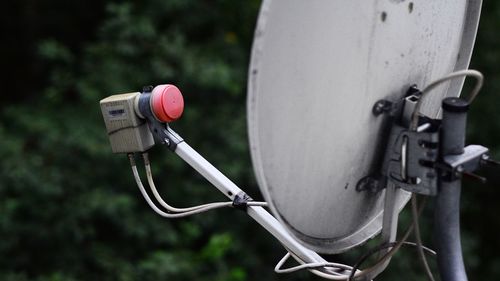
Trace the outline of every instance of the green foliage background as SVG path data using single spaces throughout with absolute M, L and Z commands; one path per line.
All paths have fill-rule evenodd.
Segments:
M 164 220 L 149 210 L 135 186 L 125 156 L 111 154 L 97 102 L 108 95 L 139 90 L 145 84 L 176 83 L 184 93 L 187 107 L 183 118 L 174 125 L 176 130 L 207 158 L 256 199 L 260 197 L 252 172 L 246 137 L 245 102 L 247 69 L 253 32 L 260 1 L 198 0 L 96 1 L 26 0 L 5 2 L 0 13 L 2 40 L 0 56 L 4 72 L 0 78 L 3 86 L 0 102 L 0 280 L 235 280 L 316 280 L 309 273 L 281 276 L 273 274 L 273 265 L 285 252 L 275 240 L 242 213 L 231 210 L 219 210 L 181 220 Z M 500 279 L 499 204 L 499 172 L 487 170 L 490 185 L 467 184 L 463 200 L 464 249 L 471 280 Z M 495 156 L 500 157 L 500 122 L 498 93 L 500 86 L 500 5 L 498 1 L 485 1 L 472 67 L 483 71 L 486 77 L 486 85 L 471 114 L 469 140 L 490 146 Z M 199 175 L 163 148 L 154 148 L 151 154 L 158 183 L 169 200 L 185 205 L 223 199 Z M 379 280 L 425 280 L 413 249 L 401 252 Z M 422 222 L 426 242 L 431 245 L 432 209 L 430 205 Z M 331 257 L 349 261 L 351 256 Z M 403 224 L 408 222 L 408 215 L 403 213 Z

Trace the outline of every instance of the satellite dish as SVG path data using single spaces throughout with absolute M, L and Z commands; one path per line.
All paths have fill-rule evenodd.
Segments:
M 384 128 L 382 118 L 373 117 L 372 108 L 379 99 L 395 100 L 403 97 L 407 89 L 414 84 L 422 86 L 455 70 L 466 69 L 469 63 L 478 23 L 481 1 L 476 0 L 416 1 L 392 0 L 367 2 L 362 0 L 340 1 L 325 0 L 305 1 L 298 0 L 280 1 L 267 0 L 262 5 L 254 38 L 248 88 L 248 120 L 252 159 L 259 186 L 273 213 L 300 242 L 317 252 L 328 253 L 341 252 L 360 244 L 377 234 L 381 230 L 384 207 L 384 190 L 368 191 L 357 188 L 363 178 L 378 171 Z M 442 97 L 459 94 L 464 79 L 457 79 L 438 88 L 423 100 L 421 112 L 432 117 L 438 116 Z M 408 200 L 408 193 L 402 192 L 396 201 L 396 208 L 401 209 Z

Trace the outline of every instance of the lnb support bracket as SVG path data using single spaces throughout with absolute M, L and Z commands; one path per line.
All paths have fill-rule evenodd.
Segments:
M 153 134 L 155 141 L 167 146 L 169 150 L 174 151 L 179 143 L 183 142 L 182 137 L 169 127 L 168 123 L 164 123 L 157 120 L 153 113 L 151 109 L 150 100 L 151 92 L 152 88 L 144 87 L 141 93 L 137 102 L 138 107 L 140 112 L 145 116 L 142 116 L 146 119 L 151 132 Z

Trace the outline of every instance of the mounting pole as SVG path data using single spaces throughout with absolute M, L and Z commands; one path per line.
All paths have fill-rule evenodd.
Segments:
M 460 235 L 460 203 L 461 181 L 460 175 L 455 174 L 455 172 L 441 171 L 438 194 L 436 198 L 434 235 L 436 244 L 438 265 L 441 278 L 444 281 L 467 281 L 467 276 L 465 270 L 462 254 Z M 442 158 L 451 155 L 460 155 L 464 153 L 466 120 L 469 103 L 463 99 L 459 98 L 445 98 L 442 104 L 443 111 L 441 141 Z

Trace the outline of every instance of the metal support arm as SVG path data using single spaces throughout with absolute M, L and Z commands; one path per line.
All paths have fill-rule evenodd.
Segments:
M 247 214 L 274 236 L 282 244 L 291 252 L 305 262 L 308 263 L 327 262 L 322 257 L 315 252 L 304 247 L 286 231 L 282 225 L 268 212 L 263 207 L 253 206 L 248 206 L 246 210 Z M 239 194 L 243 193 L 243 191 L 211 164 L 185 142 L 178 143 L 174 151 L 178 156 L 186 162 L 204 177 L 227 197 L 233 200 Z

